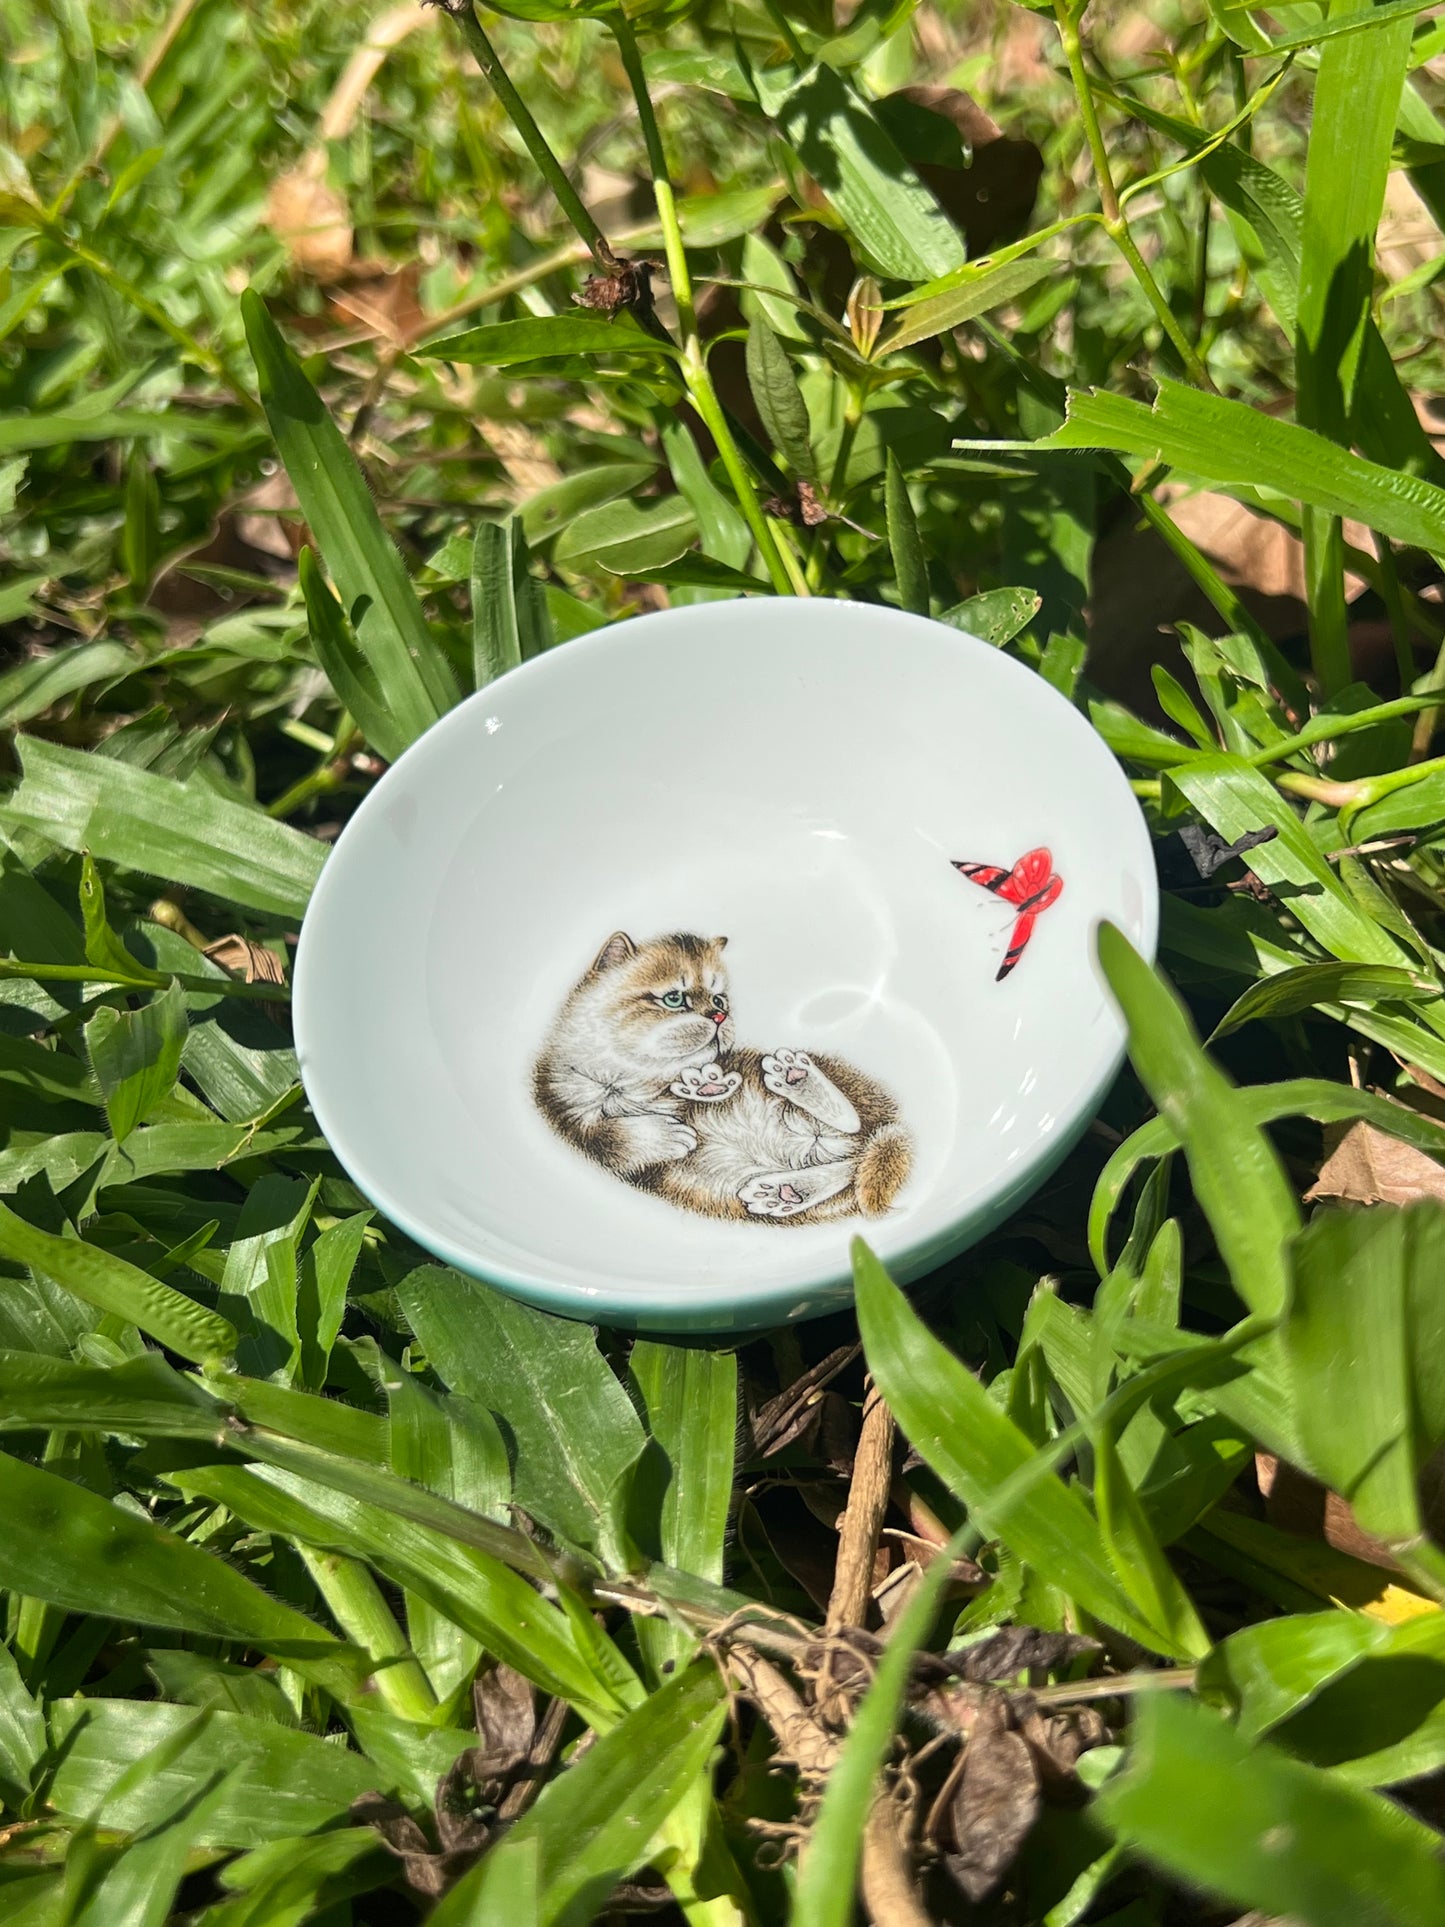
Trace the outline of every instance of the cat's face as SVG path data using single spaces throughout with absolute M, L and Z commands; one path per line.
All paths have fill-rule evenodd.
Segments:
M 675 934 L 638 945 L 620 931 L 608 940 L 575 994 L 593 1025 L 605 1025 L 612 1050 L 646 1075 L 659 1076 L 708 1062 L 731 1047 L 733 1037 L 727 977 L 721 955 L 727 939 Z

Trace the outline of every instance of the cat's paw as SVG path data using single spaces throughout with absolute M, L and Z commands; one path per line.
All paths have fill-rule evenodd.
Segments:
M 739 1190 L 738 1196 L 752 1216 L 770 1219 L 785 1219 L 806 1208 L 809 1200 L 805 1192 L 790 1178 L 771 1176 L 752 1179 Z
M 788 1097 L 807 1082 L 814 1067 L 806 1052 L 780 1049 L 762 1058 L 762 1069 L 766 1087 L 778 1095 Z
M 675 1096 L 691 1102 L 714 1103 L 720 1102 L 731 1096 L 740 1088 L 742 1081 L 740 1073 L 733 1071 L 724 1071 L 717 1062 L 697 1067 L 687 1067 L 670 1087 L 671 1093 Z
M 628 1168 L 640 1170 L 660 1163 L 678 1161 L 688 1156 L 698 1145 L 697 1133 L 681 1120 L 657 1114 L 649 1114 L 620 1121 Z
M 805 1051 L 780 1049 L 762 1058 L 761 1065 L 765 1087 L 773 1094 L 798 1107 L 835 1132 L 851 1135 L 860 1131 L 861 1121 L 852 1103 L 812 1060 Z

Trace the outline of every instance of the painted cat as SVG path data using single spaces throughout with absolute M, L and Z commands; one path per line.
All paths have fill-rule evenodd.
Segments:
M 684 1208 L 716 1218 L 802 1224 L 886 1213 L 909 1176 L 912 1149 L 892 1098 L 875 1082 L 842 1060 L 782 1047 L 767 1054 L 736 1046 L 723 950 L 727 940 L 680 933 L 638 944 L 620 930 L 609 938 L 563 1005 L 534 1072 L 534 1095 L 541 1112 L 560 1135 L 620 1178 Z

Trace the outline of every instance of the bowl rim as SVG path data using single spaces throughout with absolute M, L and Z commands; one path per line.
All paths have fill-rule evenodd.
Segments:
M 780 1283 L 689 1285 L 674 1298 L 617 1285 L 561 1283 L 520 1267 L 465 1252 L 444 1233 L 423 1227 L 418 1214 L 394 1194 L 385 1177 L 362 1176 L 369 1160 L 352 1154 L 343 1112 L 333 1110 L 323 1082 L 313 1089 L 316 1067 L 307 1040 L 312 1000 L 322 994 L 306 930 L 317 928 L 316 911 L 341 883 L 346 836 L 374 809 L 392 774 L 424 748 L 471 726 L 471 718 L 484 708 L 495 681 L 459 701 L 392 763 L 349 817 L 316 883 L 301 922 L 293 980 L 292 1021 L 299 1070 L 307 1101 L 335 1158 L 364 1198 L 421 1249 L 471 1279 L 487 1284 L 556 1315 L 628 1330 L 719 1334 L 765 1329 L 846 1309 L 852 1298 L 851 1248 L 855 1237 L 867 1240 L 866 1226 L 848 1235 L 837 1266 L 808 1278 Z M 1039 1142 L 1022 1169 L 1010 1174 L 1009 1186 L 887 1258 L 889 1273 L 904 1284 L 942 1265 L 987 1235 L 1026 1201 L 1078 1143 L 1123 1065 L 1128 1047 L 1123 1038 L 1065 1126 Z M 882 624 L 924 622 L 967 645 L 999 655 L 1024 676 L 1037 674 L 967 631 L 910 612 L 838 598 L 739 597 L 713 603 L 650 612 L 601 625 L 514 667 L 502 679 L 513 685 L 556 676 L 563 662 L 617 646 L 618 634 L 690 617 L 698 611 L 749 606 L 760 600 L 797 602 L 808 623 L 835 609 L 862 610 Z M 1160 895 L 1152 863 L 1144 877 L 1141 955 L 1152 964 L 1157 953 Z M 1109 747 L 1067 697 L 1045 685 L 1106 756 Z M 1091 945 L 1100 926 L 1090 925 Z

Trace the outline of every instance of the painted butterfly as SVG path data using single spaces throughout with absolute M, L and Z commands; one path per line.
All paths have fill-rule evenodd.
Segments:
M 1020 858 L 1011 870 L 978 862 L 954 861 L 952 866 L 963 875 L 1017 908 L 1017 916 L 1007 950 L 996 975 L 996 981 L 1003 981 L 1017 965 L 1028 943 L 1038 916 L 1058 899 L 1064 887 L 1062 878 L 1053 872 L 1051 851 L 1040 846 Z

